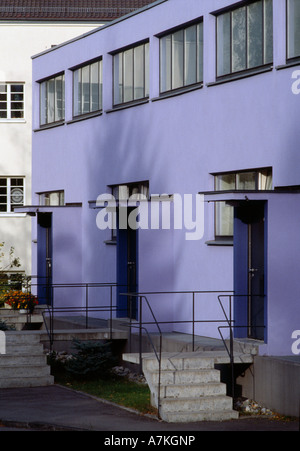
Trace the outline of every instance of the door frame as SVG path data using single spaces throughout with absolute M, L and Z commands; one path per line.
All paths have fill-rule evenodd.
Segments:
M 38 295 L 39 303 L 42 304 L 52 305 L 52 273 L 53 251 L 52 222 L 52 213 L 46 212 L 48 213 L 38 213 L 37 220 L 37 244 L 38 246 L 37 259 Z
M 268 226 L 267 205 L 267 201 L 239 201 L 234 206 L 234 304 L 235 338 L 250 338 L 266 342 L 267 340 L 267 304 L 268 300 L 267 293 L 267 234 Z M 263 293 L 251 294 L 251 282 L 255 268 L 250 267 L 252 258 L 250 254 L 253 244 L 250 240 L 252 233 L 252 229 L 251 222 L 258 223 L 263 221 L 263 240 L 261 252 L 263 253 L 263 284 Z M 263 302 L 262 307 L 263 325 L 254 323 L 253 309 L 259 306 L 259 302 Z
M 126 296 L 122 293 L 138 292 L 138 230 L 130 229 L 127 221 L 127 228 L 123 229 L 118 226 L 118 222 L 119 213 L 117 216 L 117 318 L 125 318 L 138 319 L 138 298 L 135 296 Z M 132 284 L 128 283 L 130 282 L 131 271 L 133 271 L 134 279 Z M 126 207 L 127 209 L 127 215 L 130 215 L 131 209 Z

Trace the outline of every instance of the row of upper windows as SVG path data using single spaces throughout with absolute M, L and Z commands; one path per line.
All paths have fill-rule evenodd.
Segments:
M 217 79 L 221 79 L 228 76 L 259 67 L 271 65 L 273 61 L 273 0 L 255 0 L 233 9 L 220 12 L 216 14 L 216 29 L 217 37 L 216 41 Z M 203 21 L 199 20 L 160 36 L 160 95 L 202 83 L 203 79 Z M 115 107 L 149 97 L 149 41 L 139 44 L 113 54 L 113 106 Z M 102 110 L 102 57 L 98 60 L 73 69 L 73 118 Z M 46 125 L 64 120 L 65 111 L 64 96 L 64 73 L 40 82 L 40 126 Z M 300 57 L 300 0 L 287 0 L 287 60 Z

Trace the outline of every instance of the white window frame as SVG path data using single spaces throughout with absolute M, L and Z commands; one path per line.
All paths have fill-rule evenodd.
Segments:
M 24 206 L 25 204 L 25 177 L 23 176 L 12 176 L 6 177 L 0 176 L 0 180 L 6 180 L 6 211 L 0 211 L 0 216 L 4 216 L 19 215 L 13 211 L 13 207 L 14 205 L 11 198 L 12 196 L 11 189 L 13 188 L 12 183 L 12 179 L 17 179 L 22 180 L 23 184 L 21 185 L 15 185 L 16 189 L 18 186 L 22 187 L 23 195 L 23 199 L 21 203 L 15 204 L 19 207 Z M 0 196 L 0 205 L 3 205 L 2 201 L 1 203 L 2 198 Z
M 215 182 L 215 191 L 255 190 L 263 191 L 272 189 L 272 168 L 261 168 L 259 169 L 251 169 L 243 171 L 230 172 L 224 173 L 214 174 Z M 215 202 L 215 238 L 220 240 L 225 239 L 232 239 L 233 235 L 233 208 L 224 202 Z M 232 187 L 227 190 L 218 185 L 218 178 L 223 176 L 230 176 L 234 178 L 234 187 Z M 239 184 L 239 177 L 244 176 L 250 175 L 254 177 L 255 186 L 250 188 L 241 187 Z M 228 233 L 222 234 L 218 233 L 219 230 L 224 229 L 221 223 L 222 220 L 227 222 Z
M 61 206 L 65 205 L 64 192 L 64 190 L 59 190 L 55 191 L 51 191 L 38 193 L 39 199 L 39 205 L 44 206 Z M 56 197 L 57 198 L 58 202 L 53 201 Z
M 96 113 L 102 111 L 102 94 L 103 87 L 102 62 L 102 58 L 97 59 L 97 60 L 84 64 L 81 66 L 73 69 L 73 117 L 75 118 L 87 114 L 91 114 Z M 93 109 L 92 92 L 92 66 L 98 64 L 98 79 L 97 83 L 99 92 L 98 93 L 98 107 Z M 84 70 L 88 71 L 89 84 L 88 107 L 88 111 L 84 111 L 84 105 L 87 103 L 84 95 L 83 88 L 82 74 Z M 79 91 L 79 84 L 81 84 L 81 87 Z
M 177 28 L 175 30 L 169 31 L 159 36 L 160 38 L 160 94 L 162 94 L 184 88 L 203 83 L 203 20 L 201 19 L 194 23 L 190 23 Z M 194 61 L 195 66 L 194 71 L 195 78 L 193 81 L 189 80 L 188 72 L 188 61 Z M 193 50 L 188 39 L 188 30 L 194 29 L 196 38 L 195 43 L 195 47 Z M 176 48 L 176 37 L 179 33 L 182 34 L 182 47 L 180 51 L 180 43 Z M 195 58 L 189 57 L 190 52 L 195 51 Z
M 40 125 L 41 127 L 53 124 L 58 123 L 64 122 L 65 118 L 65 73 L 61 73 L 40 82 Z M 61 100 L 57 97 L 57 81 L 61 81 L 62 85 L 61 94 Z M 50 91 L 51 83 L 54 83 L 54 87 L 53 92 Z M 59 109 L 59 103 L 61 101 L 61 106 Z M 60 110 L 61 114 L 58 114 Z
M 295 22 L 293 23 L 291 19 L 295 19 L 295 0 L 287 0 L 286 6 L 287 24 L 287 55 L 286 60 L 300 59 L 300 47 L 299 45 L 299 49 L 296 54 L 296 52 L 295 47 L 294 49 L 296 38 L 296 37 L 300 36 L 300 23 L 299 25 L 299 29 L 295 27 Z M 298 9 L 300 6 L 299 4 Z M 298 18 L 299 20 L 299 15 Z
M 239 73 L 256 70 L 261 67 L 268 67 L 272 65 L 273 61 L 273 26 L 270 26 L 268 21 L 271 17 L 273 24 L 273 19 L 267 11 L 268 6 L 272 6 L 272 15 L 273 13 L 273 5 L 272 0 L 250 0 L 241 6 L 226 9 L 225 11 L 216 14 L 216 77 L 219 78 L 231 76 Z M 262 7 L 261 26 L 262 24 L 261 34 L 262 40 L 260 44 L 261 58 L 260 62 L 251 61 L 251 37 L 250 26 L 251 23 L 249 11 L 252 6 L 261 3 Z M 235 25 L 240 21 L 244 21 L 243 36 L 237 36 L 240 30 Z M 238 60 L 242 57 L 239 53 L 239 47 L 244 42 L 245 47 L 242 53 L 243 61 Z M 229 32 L 224 35 L 224 30 Z M 270 49 L 267 44 L 271 45 Z
M 7 117 L 5 118 L 1 118 L 0 116 L 0 122 L 25 122 L 25 83 L 23 82 L 0 82 L 0 86 L 5 86 L 6 88 L 6 100 L 2 99 L 0 103 L 6 103 L 7 108 L 5 110 L 3 109 L 0 111 L 6 111 L 7 113 Z M 12 86 L 22 86 L 23 88 L 22 92 L 23 100 L 12 100 L 12 95 L 14 94 L 11 89 Z M 12 106 L 12 102 L 23 103 L 23 109 L 13 110 Z M 22 113 L 22 117 L 18 118 L 16 118 L 12 117 L 12 111 L 21 111 Z M 0 91 L 0 98 L 2 93 L 3 96 L 3 92 Z
M 137 44 L 122 50 L 113 53 L 113 106 L 115 107 L 149 98 L 149 41 L 145 41 L 145 42 Z M 142 84 L 139 86 L 138 75 L 140 75 L 137 70 L 138 64 L 139 62 L 142 66 L 143 74 L 142 74 Z M 142 51 L 142 62 L 138 55 L 138 51 Z M 142 90 L 141 94 L 138 90 Z

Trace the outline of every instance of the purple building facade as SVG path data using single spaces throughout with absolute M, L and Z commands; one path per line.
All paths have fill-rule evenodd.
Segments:
M 297 0 L 277 1 L 267 0 L 234 2 L 230 0 L 166 0 L 157 2 L 94 31 L 33 57 L 33 191 L 32 206 L 23 209 L 33 216 L 33 268 L 39 277 L 49 277 L 50 263 L 52 283 L 117 283 L 114 301 L 116 317 L 139 316 L 139 305 L 120 294 L 126 292 L 150 293 L 147 297 L 158 321 L 175 323 L 162 326 L 166 329 L 191 334 L 191 318 L 196 318 L 195 331 L 199 335 L 219 338 L 218 327 L 226 325 L 221 303 L 228 315 L 231 301 L 235 337 L 257 339 L 262 355 L 289 355 L 297 353 L 300 324 L 299 230 L 300 218 L 300 127 L 300 6 Z M 78 290 L 69 288 L 67 292 L 56 293 L 56 305 L 85 306 Z M 104 302 L 104 289 L 94 287 L 88 297 L 92 306 Z M 228 328 L 223 328 L 223 336 L 228 337 Z

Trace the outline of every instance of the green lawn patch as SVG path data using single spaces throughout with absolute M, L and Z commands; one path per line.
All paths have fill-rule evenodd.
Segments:
M 127 380 L 126 378 L 114 376 L 108 379 L 82 380 L 78 380 L 73 378 L 68 375 L 55 375 L 55 382 L 75 390 L 80 391 L 105 400 L 130 408 L 137 410 L 144 414 L 155 414 L 157 413 L 155 408 L 151 406 L 150 399 L 150 391 L 148 385 L 140 384 Z

